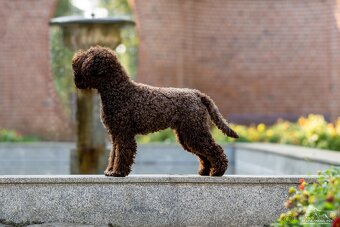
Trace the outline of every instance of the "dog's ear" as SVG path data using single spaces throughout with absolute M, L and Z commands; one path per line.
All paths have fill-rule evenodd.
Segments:
M 83 61 L 81 67 L 81 71 L 84 76 L 90 78 L 96 78 L 96 79 L 100 78 L 105 77 L 113 72 L 117 63 L 116 57 L 113 52 L 106 48 L 99 47 L 97 46 L 98 47 L 93 47 L 89 49 L 86 53 L 86 56 Z
M 84 59 L 85 52 L 83 51 L 85 50 L 78 50 L 74 55 L 72 59 L 72 66 L 74 71 L 79 71 L 80 67 Z

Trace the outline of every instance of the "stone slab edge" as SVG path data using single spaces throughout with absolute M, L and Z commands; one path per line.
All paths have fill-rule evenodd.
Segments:
M 340 166 L 340 151 L 334 151 L 319 149 L 302 147 L 300 146 L 281 144 L 259 143 L 236 143 L 232 145 L 234 150 L 240 149 L 244 149 L 270 153 L 283 156 L 290 157 L 307 161 L 312 161 L 331 165 Z
M 3 184 L 68 184 L 91 183 L 102 184 L 131 183 L 149 183 L 153 184 L 168 183 L 199 183 L 208 184 L 206 183 L 215 184 L 288 184 L 299 184 L 299 180 L 303 178 L 308 182 L 314 182 L 317 178 L 317 176 L 312 175 L 290 175 L 268 176 L 259 176 L 237 175 L 229 175 L 221 177 L 206 177 L 194 175 L 133 175 L 126 177 L 107 177 L 99 175 L 53 175 L 49 176 L 43 175 L 4 175 L 0 177 L 0 185 Z

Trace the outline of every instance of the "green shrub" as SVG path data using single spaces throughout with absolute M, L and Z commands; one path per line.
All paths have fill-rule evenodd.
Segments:
M 2 129 L 0 127 L 0 142 L 29 142 L 38 141 L 41 140 L 37 137 L 31 136 L 24 136 L 22 135 L 18 132 L 14 130 Z
M 284 227 L 285 226 L 340 226 L 340 168 L 333 168 L 320 173 L 317 182 L 313 183 L 306 183 L 304 179 L 300 179 L 300 184 L 298 188 L 291 187 L 288 192 L 291 196 L 285 204 L 285 207 L 289 209 L 286 213 L 281 214 L 276 223 L 272 224 L 272 226 Z
M 212 134 L 216 141 L 221 143 L 226 142 L 265 142 L 274 143 L 289 144 L 325 149 L 335 150 L 340 151 L 340 119 L 334 123 L 330 123 L 325 120 L 323 116 L 319 115 L 312 115 L 312 114 L 307 117 L 300 117 L 297 122 L 292 122 L 281 120 L 270 126 L 266 126 L 265 124 L 261 124 L 249 126 L 239 125 L 231 125 L 232 128 L 239 134 L 240 138 L 236 140 L 225 136 L 221 131 L 215 128 L 212 129 Z M 142 143 L 157 142 L 174 142 L 176 139 L 172 132 L 168 129 L 157 133 L 138 137 L 138 141 Z
M 165 130 L 164 130 L 146 135 L 143 135 L 137 136 L 137 142 L 144 144 L 147 143 L 152 143 L 161 142 L 168 143 L 172 143 L 176 141 L 176 139 L 171 129 L 167 129 Z

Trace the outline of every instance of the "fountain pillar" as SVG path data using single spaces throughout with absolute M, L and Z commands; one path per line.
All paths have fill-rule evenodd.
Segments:
M 71 163 L 71 174 L 88 174 L 103 173 L 107 163 L 108 153 L 106 149 L 105 137 L 106 132 L 100 121 L 99 113 L 100 105 L 100 98 L 96 90 L 90 89 L 77 89 L 77 109 L 76 113 L 77 123 L 77 146 L 75 150 L 72 150 Z M 73 51 L 81 49 L 86 50 L 92 46 L 99 45 L 109 47 L 113 49 L 117 47 L 121 42 L 120 30 L 125 26 L 133 24 L 133 21 L 123 18 L 91 18 L 69 17 L 60 17 L 51 19 L 50 25 L 59 25 L 63 32 L 63 41 L 66 47 Z

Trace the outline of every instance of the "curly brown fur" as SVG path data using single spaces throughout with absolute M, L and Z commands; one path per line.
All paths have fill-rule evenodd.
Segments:
M 179 142 L 184 149 L 198 156 L 200 162 L 199 175 L 222 176 L 228 167 L 228 160 L 221 147 L 215 142 L 210 133 L 209 124 L 211 119 L 222 132 L 231 137 L 238 138 L 238 136 L 228 125 L 211 98 L 197 90 L 188 89 L 153 87 L 131 81 L 111 49 L 96 46 L 84 51 L 80 51 L 75 54 L 72 61 L 75 85 L 80 89 L 98 89 L 102 101 L 101 116 L 102 121 L 112 138 L 112 148 L 107 169 L 105 171 L 105 176 L 126 176 L 130 173 L 137 147 L 135 139 L 136 134 L 146 134 L 168 128 L 174 129 Z

